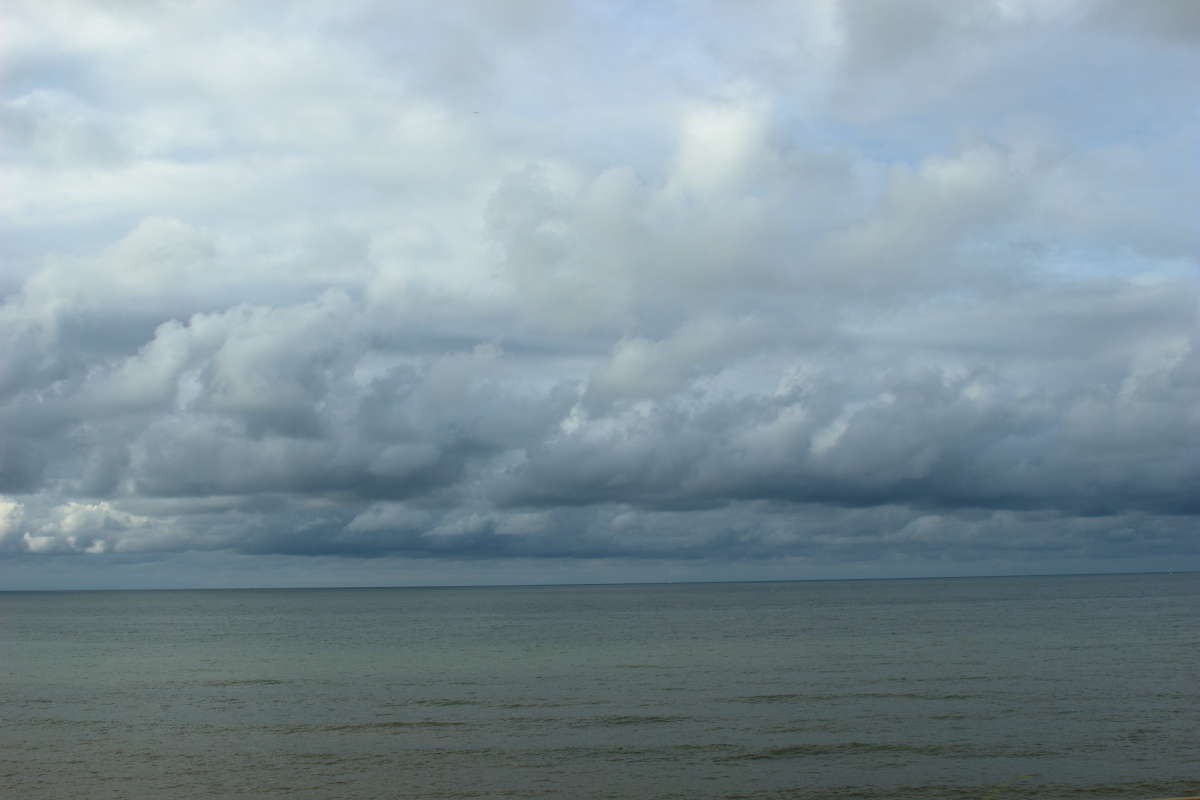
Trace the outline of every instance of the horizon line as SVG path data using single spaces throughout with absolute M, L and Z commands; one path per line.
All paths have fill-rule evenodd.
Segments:
M 1124 570 L 1108 572 L 1018 573 L 995 574 L 870 577 L 745 579 L 741 580 L 703 579 L 645 581 L 615 581 L 467 584 L 405 584 L 356 586 L 352 585 L 308 586 L 200 586 L 154 587 L 53 588 L 0 589 L 0 594 L 132 592 L 241 591 L 367 591 L 390 590 L 445 589 L 591 588 L 600 587 L 715 585 L 902 581 L 1090 577 L 1107 577 L 1145 575 L 1177 575 L 1200 574 L 1198 569 L 1176 570 Z

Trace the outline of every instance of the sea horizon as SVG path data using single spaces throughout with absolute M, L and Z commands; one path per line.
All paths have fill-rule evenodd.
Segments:
M 0 593 L 113 592 L 137 591 L 143 592 L 218 591 L 305 591 L 309 590 L 362 591 L 393 589 L 477 589 L 560 587 L 592 587 L 705 585 L 878 582 L 1031 578 L 1175 575 L 1200 574 L 1198 569 L 1174 570 L 1135 570 L 1068 572 L 1039 572 L 945 575 L 837 577 L 742 579 L 630 580 L 533 583 L 529 582 L 499 583 L 431 583 L 357 585 L 299 585 L 277 586 L 247 585 L 242 586 L 108 587 L 0 589 Z

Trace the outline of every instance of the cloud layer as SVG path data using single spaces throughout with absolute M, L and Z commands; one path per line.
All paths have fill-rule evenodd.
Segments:
M 440 6 L 362 1 L 338 5 L 17 3 L 4 27 L 0 87 L 0 242 L 0 558 L 31 571 L 73 554 L 97 574 L 121 559 L 193 558 L 199 575 L 213 552 L 272 557 L 406 557 L 452 579 L 451 564 L 611 564 L 602 577 L 646 576 L 636 564 L 705 564 L 709 578 L 783 562 L 794 575 L 962 572 L 1200 566 L 1200 403 L 1196 270 L 1200 189 L 1193 75 L 1200 73 L 1200 19 L 1192 2 L 853 2 L 656 5 L 538 2 Z

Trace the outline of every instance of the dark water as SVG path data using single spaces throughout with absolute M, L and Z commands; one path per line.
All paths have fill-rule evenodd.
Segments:
M 0 593 L 0 795 L 6 798 L 589 798 L 1149 798 L 1200 793 L 1200 574 L 898 581 L 520 588 L 49 593 Z

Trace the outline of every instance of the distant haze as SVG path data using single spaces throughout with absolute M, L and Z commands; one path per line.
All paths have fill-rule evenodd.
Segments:
M 1200 347 L 1197 324 L 1200 185 L 1200 4 L 1186 0 L 858 0 L 655 3 L 513 0 L 502 2 L 15 2 L 6 4 L 0 50 L 0 588 L 545 582 L 939 575 L 1200 569 Z

